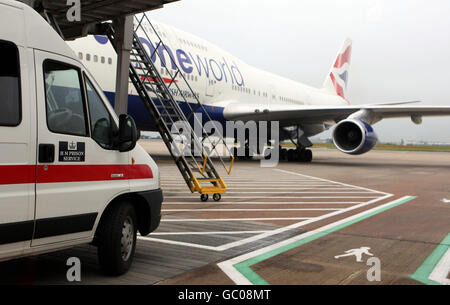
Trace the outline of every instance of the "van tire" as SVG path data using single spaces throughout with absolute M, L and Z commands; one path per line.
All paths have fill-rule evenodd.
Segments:
M 99 229 L 98 240 L 98 258 L 100 266 L 103 272 L 109 275 L 122 275 L 128 271 L 132 263 L 136 247 L 137 219 L 134 207 L 129 202 L 123 202 L 113 206 L 105 212 L 104 218 Z

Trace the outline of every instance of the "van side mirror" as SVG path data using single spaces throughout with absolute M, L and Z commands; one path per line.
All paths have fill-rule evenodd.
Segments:
M 119 117 L 119 132 L 117 144 L 117 149 L 121 152 L 126 152 L 130 151 L 135 148 L 138 139 L 137 136 L 137 130 L 136 125 L 134 119 L 130 116 L 126 114 L 121 114 Z

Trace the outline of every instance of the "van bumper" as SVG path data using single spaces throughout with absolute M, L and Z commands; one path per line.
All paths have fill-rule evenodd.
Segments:
M 160 188 L 156 190 L 146 191 L 137 193 L 139 196 L 144 199 L 144 200 L 148 206 L 150 215 L 138 215 L 138 218 L 142 217 L 140 222 L 139 220 L 139 231 L 141 235 L 145 236 L 157 229 L 160 223 L 161 217 L 161 211 L 163 199 L 163 192 Z

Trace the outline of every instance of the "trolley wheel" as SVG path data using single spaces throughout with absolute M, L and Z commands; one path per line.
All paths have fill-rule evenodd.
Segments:
M 217 193 L 216 192 L 213 196 L 213 200 L 216 201 L 220 201 L 221 199 L 221 194 Z
M 204 202 L 208 201 L 208 194 L 201 194 L 200 199 L 203 203 Z

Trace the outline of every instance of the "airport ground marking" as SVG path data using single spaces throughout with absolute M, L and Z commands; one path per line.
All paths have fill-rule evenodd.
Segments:
M 226 194 L 278 194 L 286 194 L 286 191 L 278 192 L 280 191 L 227 191 Z M 320 190 L 321 195 L 322 194 L 372 194 L 372 192 L 364 191 L 330 191 L 326 190 L 324 191 Z M 314 191 L 288 191 L 289 194 L 317 194 L 318 190 Z
M 357 186 L 339 182 L 334 181 L 322 178 L 315 177 L 302 174 L 295 172 L 279 169 L 272 169 L 276 171 L 299 176 L 322 181 L 334 184 L 351 187 L 359 189 L 366 190 L 377 193 L 383 194 L 387 194 L 387 193 L 371 189 L 363 187 Z
M 251 212 L 256 211 L 307 211 L 334 211 L 344 209 L 342 208 L 290 208 L 284 209 L 286 208 L 264 209 L 232 209 L 234 208 L 228 209 L 207 209 L 209 208 L 204 209 L 200 208 L 202 209 L 163 209 L 162 212 L 243 212 L 247 211 Z
M 246 285 L 256 284 L 263 285 L 268 283 L 249 267 L 260 262 L 305 244 L 356 223 L 366 219 L 417 198 L 417 196 L 405 196 L 398 199 L 335 222 L 309 232 L 303 233 L 299 235 L 280 242 L 276 244 L 236 257 L 218 264 L 219 268 L 232 280 L 237 284 Z
M 441 242 L 426 259 L 421 265 L 410 277 L 415 280 L 428 285 L 435 285 L 444 284 L 449 285 L 450 281 L 447 277 L 450 271 L 450 234 L 448 234 Z
M 252 242 L 274 235 L 278 234 L 307 225 L 311 223 L 315 222 L 331 217 L 348 212 L 349 211 L 373 204 L 376 202 L 381 201 L 390 197 L 394 195 L 391 194 L 387 194 L 381 197 L 370 200 L 361 204 L 351 206 L 338 211 L 333 212 L 322 215 L 317 217 L 292 224 L 287 226 L 281 227 L 265 233 L 263 233 L 250 237 L 237 241 L 226 244 L 218 247 L 218 251 L 222 251 L 248 243 Z
M 333 199 L 340 198 L 344 199 L 349 198 L 379 198 L 375 196 L 293 196 L 295 197 L 289 196 L 279 196 L 277 197 L 271 196 L 270 199 L 301 199 L 299 198 L 308 199 Z M 227 198 L 240 199 L 266 199 L 269 197 L 265 196 L 227 196 Z M 166 195 L 163 197 L 167 198 L 182 199 L 189 199 L 196 198 L 199 196 L 176 196 Z
M 267 201 L 249 201 L 251 202 L 245 201 L 241 202 L 237 201 L 220 201 L 219 205 L 300 205 L 304 204 L 313 205 L 317 205 L 326 204 L 324 205 L 333 204 L 342 204 L 346 205 L 353 204 L 360 204 L 365 202 L 357 201 L 332 201 L 324 202 L 320 201 L 316 202 L 314 201 L 288 202 L 281 202 L 277 201 L 273 202 Z M 170 202 L 164 202 L 164 205 L 211 205 L 211 202 L 200 202 L 199 203 L 197 199 L 195 202 L 178 201 Z
M 355 188 L 351 187 L 321 187 L 315 186 L 313 187 L 298 187 L 295 189 L 300 190 L 312 190 L 316 191 L 327 190 L 352 190 Z M 252 187 L 253 190 L 292 190 L 292 187 L 272 187 L 263 186 L 259 187 Z M 165 186 L 164 191 L 176 192 L 185 191 L 185 188 L 166 188 Z M 232 187 L 228 186 L 227 190 L 248 190 L 248 187 Z
M 292 183 L 294 182 L 288 183 L 263 183 L 259 181 L 255 181 L 251 183 L 230 183 L 226 181 L 227 186 L 230 186 L 230 188 L 234 187 L 243 186 L 250 187 L 267 186 L 271 186 L 278 187 L 276 186 L 285 187 L 335 187 L 339 186 L 339 185 L 328 183 L 320 182 L 322 183 L 313 182 L 315 183 Z M 162 181 L 162 185 L 167 186 L 174 187 L 181 186 L 180 183 L 174 184 L 167 184 L 163 182 Z
M 377 196 L 341 196 L 337 197 L 323 196 L 316 196 L 310 197 L 306 196 L 286 197 L 241 197 L 229 196 L 233 199 L 268 199 L 291 199 L 289 198 L 298 199 L 340 199 L 357 198 L 372 199 L 368 201 L 356 202 L 358 203 L 345 208 L 313 218 L 309 218 L 293 224 L 275 229 L 230 243 L 215 247 L 202 245 L 193 243 L 172 241 L 171 240 L 155 239 L 152 241 L 157 241 L 163 243 L 167 243 L 198 248 L 205 248 L 212 249 L 216 251 L 223 251 L 268 237 L 301 227 L 314 222 L 331 217 L 381 201 L 393 196 L 392 194 L 374 190 L 367 188 L 346 184 L 325 179 L 308 176 L 293 172 L 277 169 L 273 169 L 287 174 L 305 177 L 312 180 L 321 180 L 322 182 L 331 183 L 334 185 L 339 185 L 372 192 L 379 195 Z M 164 197 L 166 198 L 175 198 L 192 199 L 197 197 L 189 196 L 169 196 Z M 302 201 L 301 204 L 327 204 L 323 202 L 308 202 Z M 203 203 L 183 202 L 182 204 L 212 204 L 210 203 Z M 347 202 L 334 201 L 338 204 L 350 204 Z M 273 202 L 265 202 L 262 204 L 277 204 Z M 243 204 L 243 202 L 232 202 L 232 204 Z M 245 204 L 255 204 L 255 202 L 249 202 Z M 279 204 L 289 204 L 289 202 L 284 202 Z M 287 218 L 283 218 L 279 220 L 290 220 Z M 169 204 L 172 202 L 166 202 L 163 204 Z M 262 220 L 264 219 L 258 218 L 257 220 Z M 147 238 L 148 240 L 152 240 L 151 238 Z M 225 202 L 221 202 L 223 205 Z
M 221 221 L 221 222 L 225 221 L 229 222 L 238 221 L 267 221 L 272 220 L 270 221 L 283 220 L 310 220 L 316 218 L 314 217 L 272 217 L 274 218 L 271 217 L 267 218 L 210 218 L 212 219 L 206 218 L 192 218 L 178 219 L 180 218 L 172 219 L 161 219 L 161 222 L 214 222 Z
M 214 246 L 209 246 L 197 244 L 189 243 L 188 242 L 174 241 L 166 239 L 162 239 L 143 236 L 138 236 L 137 238 L 141 240 L 144 240 L 154 242 L 159 242 L 167 244 L 182 246 L 191 247 L 208 250 L 215 251 L 216 247 Z
M 186 232 L 160 232 L 152 233 L 152 236 L 160 236 L 181 235 L 230 235 L 249 234 L 253 234 L 267 232 L 267 230 L 256 230 L 254 231 L 212 231 L 204 232 L 206 231 Z

